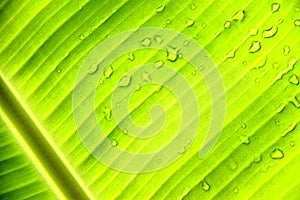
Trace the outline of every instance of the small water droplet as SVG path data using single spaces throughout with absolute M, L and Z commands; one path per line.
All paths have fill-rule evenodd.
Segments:
M 277 126 L 280 126 L 280 121 L 281 120 L 277 119 L 276 118 L 275 123 Z
M 255 157 L 254 155 L 253 161 L 254 163 L 258 163 L 262 161 L 262 156 L 260 155 L 256 155 Z
M 284 137 L 294 130 L 296 128 L 297 124 L 296 122 L 292 123 L 281 135 L 281 137 Z
M 249 35 L 252 36 L 256 36 L 258 33 L 258 29 L 256 28 L 252 28 L 251 30 L 250 28 Z
M 300 19 L 296 19 L 294 22 L 294 24 L 296 27 L 300 27 Z
M 251 44 L 251 46 L 249 48 L 250 53 L 254 53 L 258 52 L 261 48 L 261 45 L 259 41 L 253 41 Z
M 300 102 L 296 96 L 292 96 L 294 97 L 290 97 L 289 100 L 296 108 L 300 108 Z
M 244 10 L 240 10 L 233 16 L 233 20 L 238 21 L 243 21 L 245 17 L 245 11 Z
M 285 104 L 281 104 L 276 110 L 277 113 L 281 113 L 285 108 Z
M 270 38 L 274 36 L 274 34 L 275 36 L 278 30 L 278 27 L 277 26 L 273 26 L 267 29 L 262 32 L 262 36 L 265 38 Z
M 294 141 L 290 141 L 289 143 L 291 147 L 294 147 L 295 146 L 295 142 Z
M 226 60 L 230 58 L 234 58 L 235 56 L 236 49 L 234 49 L 226 55 L 224 56 L 224 60 Z
M 88 70 L 88 74 L 92 75 L 93 74 L 98 70 L 98 65 L 97 64 L 94 64 L 90 65 L 90 66 Z
M 165 7 L 165 5 L 160 5 L 162 6 L 157 7 L 156 12 L 159 13 L 164 11 Z
M 135 55 L 133 53 L 129 53 L 128 55 L 128 59 L 131 61 L 134 61 L 135 59 Z
M 61 72 L 61 70 L 59 69 L 55 72 L 58 74 L 62 73 Z
M 287 45 L 283 47 L 283 52 L 286 57 L 289 53 L 290 51 L 289 45 L 288 47 Z
M 186 152 L 186 148 L 183 146 L 184 147 L 180 147 L 178 150 L 179 155 L 180 154 L 184 154 Z
M 112 147 L 116 147 L 118 145 L 118 141 L 114 139 L 115 140 L 111 140 L 111 143 Z
M 175 62 L 177 60 L 178 56 L 176 52 L 168 50 L 167 53 L 167 60 L 172 61 L 170 62 Z
M 154 67 L 157 69 L 161 68 L 164 64 L 165 63 L 161 60 L 159 60 L 154 63 Z
M 239 138 L 241 143 L 244 144 L 250 144 L 250 141 L 248 136 L 246 135 L 240 135 Z
M 298 85 L 299 84 L 299 80 L 296 74 L 294 74 L 289 77 L 289 81 L 291 84 Z
M 267 59 L 265 56 L 264 58 L 260 60 L 256 67 L 253 67 L 258 70 L 266 65 L 267 61 Z
M 284 158 L 284 154 L 283 151 L 278 148 L 274 149 L 270 154 L 270 157 L 273 159 L 280 159 Z
M 300 12 L 300 7 L 295 7 L 295 11 L 298 12 Z
M 204 23 L 203 23 L 202 26 L 202 28 L 204 28 L 208 25 Z
M 277 69 L 279 65 L 278 62 L 274 62 L 272 65 L 273 69 Z
M 244 129 L 246 129 L 247 125 L 244 123 L 240 126 Z
M 235 160 L 231 160 L 233 161 L 228 164 L 229 169 L 233 171 L 237 169 L 238 165 L 236 161 Z
M 111 109 L 109 107 L 105 107 L 103 111 L 103 112 L 105 116 L 106 120 L 111 120 Z
M 235 193 L 233 194 L 238 194 L 239 192 L 239 188 L 236 187 L 233 192 Z
M 188 39 L 187 41 L 186 39 L 183 44 L 185 46 L 187 46 L 189 43 Z
M 82 6 L 83 8 L 82 4 L 78 3 L 80 4 L 78 4 L 79 10 L 82 10 Z
M 284 20 L 285 19 L 281 18 L 278 20 L 278 24 L 282 24 Z
M 160 44 L 163 42 L 163 38 L 162 40 L 161 36 L 156 35 L 155 37 L 154 35 L 154 39 L 155 43 Z
M 225 30 L 226 29 L 230 27 L 231 26 L 231 22 L 230 21 L 226 21 L 224 25 Z
M 273 13 L 278 11 L 280 8 L 280 4 L 278 3 L 273 3 L 271 6 L 271 10 Z
M 131 76 L 123 76 L 119 82 L 118 86 L 121 87 L 127 87 L 131 82 Z
M 151 39 L 149 38 L 144 38 L 144 39 L 140 41 L 140 44 L 145 47 L 149 47 L 151 44 Z
M 124 135 L 128 135 L 128 130 L 126 129 L 124 129 L 123 132 Z
M 81 40 L 84 40 L 86 37 L 82 34 L 81 34 L 77 37 Z
M 106 78 L 110 78 L 114 71 L 111 65 L 108 67 L 107 68 L 104 73 L 104 75 Z
M 206 191 L 210 190 L 210 186 L 204 179 L 201 183 L 201 186 L 204 191 Z
M 189 18 L 186 20 L 185 28 L 186 26 L 186 28 L 192 26 L 195 22 L 195 21 Z
M 195 4 L 191 4 L 190 6 L 191 10 L 195 10 L 196 9 L 196 5 Z
M 247 62 L 245 61 L 242 62 L 243 66 L 247 66 Z

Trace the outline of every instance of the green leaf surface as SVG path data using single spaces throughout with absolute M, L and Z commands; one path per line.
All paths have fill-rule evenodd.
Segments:
M 18 0 L 1 0 L 0 5 L 0 74 L 1 78 L 0 93 L 1 112 L 0 145 L 0 199 L 215 199 L 300 199 L 300 144 L 300 87 L 300 0 L 259 1 L 189 0 L 185 1 L 173 0 L 168 1 L 124 0 L 107 1 L 93 0 L 52 1 Z M 167 88 L 152 84 L 142 86 L 132 95 L 128 106 L 133 121 L 142 126 L 152 122 L 148 112 L 154 104 L 160 104 L 166 111 L 166 122 L 160 133 L 153 138 L 145 139 L 133 137 L 120 128 L 114 119 L 110 105 L 114 88 L 126 73 L 143 64 L 160 62 L 176 70 L 187 80 L 194 90 L 201 112 L 198 132 L 189 149 L 177 148 L 183 155 L 172 164 L 160 170 L 147 173 L 128 173 L 110 168 L 98 161 L 83 145 L 73 118 L 72 97 L 77 73 L 90 52 L 101 42 L 125 31 L 143 27 L 156 27 L 172 29 L 194 39 L 206 50 L 217 66 L 226 91 L 226 118 L 220 138 L 211 152 L 205 158 L 199 158 L 198 154 L 210 124 L 212 111 L 211 98 L 207 84 L 190 63 L 179 55 L 172 55 L 167 51 L 148 49 L 133 51 L 119 57 L 112 63 L 99 82 L 95 96 L 95 108 L 99 124 L 114 146 L 139 154 L 153 151 L 167 144 L 178 130 L 181 118 L 180 107 L 175 95 Z M 86 135 L 95 130 L 91 126 Z M 95 149 L 102 141 L 95 141 Z M 89 119 L 90 113 L 86 113 L 85 121 Z

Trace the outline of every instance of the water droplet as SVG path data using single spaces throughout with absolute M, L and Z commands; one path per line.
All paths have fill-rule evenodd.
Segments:
M 261 60 L 259 62 L 256 67 L 253 67 L 258 70 L 259 69 L 265 66 L 267 62 L 267 58 L 266 57 Z
M 166 24 L 169 24 L 173 21 L 171 19 L 167 19 L 166 22 Z
M 224 25 L 225 30 L 226 29 L 230 27 L 231 26 L 231 22 L 230 21 L 226 21 Z
M 247 125 L 244 123 L 240 126 L 244 129 L 246 129 Z
M 159 6 L 156 10 L 157 13 L 163 12 L 165 8 L 165 5 L 160 5 L 162 6 Z
M 278 3 L 273 3 L 271 6 L 271 10 L 273 13 L 278 11 L 280 7 L 280 4 Z
M 192 70 L 191 74 L 194 76 L 198 75 L 197 74 L 197 70 Z
M 205 28 L 207 26 L 204 22 L 202 25 L 202 28 Z
M 261 48 L 261 45 L 259 41 L 253 41 L 251 44 L 250 48 L 249 49 L 250 53 L 254 53 L 258 52 Z
M 183 44 L 185 46 L 187 46 L 189 43 L 188 39 L 187 41 L 186 39 Z
M 77 37 L 81 40 L 84 40 L 86 37 L 82 34 L 81 34 Z
M 283 52 L 286 57 L 289 53 L 290 51 L 289 45 L 288 47 L 287 45 L 283 47 Z
M 159 60 L 155 62 L 154 65 L 156 69 L 157 69 L 161 68 L 164 64 L 165 63 L 161 60 Z
M 118 141 L 116 140 L 111 140 L 111 143 L 112 147 L 116 147 L 118 145 Z
M 111 65 L 105 70 L 104 75 L 106 78 L 110 78 L 114 71 Z
M 134 61 L 135 59 L 135 55 L 133 53 L 129 53 L 128 55 L 128 59 L 131 61 Z
M 274 149 L 270 154 L 270 157 L 273 159 L 281 159 L 285 156 L 284 155 L 283 151 L 277 148 L 278 149 Z
M 230 58 L 234 58 L 235 56 L 236 49 L 234 49 L 226 55 L 224 56 L 224 60 L 226 60 Z
M 176 52 L 172 51 L 169 51 L 168 49 L 167 54 L 167 60 L 172 61 L 170 62 L 175 62 L 177 60 L 178 56 Z
M 243 66 L 246 66 L 248 64 L 246 63 L 248 62 L 244 61 L 242 62 Z
M 284 137 L 294 130 L 296 128 L 297 124 L 296 122 L 292 123 L 281 135 L 281 137 Z
M 244 10 L 240 10 L 233 16 L 233 20 L 237 21 L 241 21 L 244 20 L 245 16 L 245 11 Z
M 298 85 L 299 84 L 299 80 L 296 74 L 294 74 L 289 77 L 289 81 L 291 84 Z
M 140 41 L 140 43 L 142 46 L 149 47 L 151 44 L 151 39 L 149 38 L 144 38 L 144 39 Z
M 273 69 L 277 69 L 279 65 L 277 62 L 274 62 L 272 65 Z
M 265 38 L 270 38 L 274 36 L 277 32 L 278 30 L 277 26 L 273 26 L 263 31 L 262 36 Z
M 236 187 L 233 192 L 235 193 L 233 194 L 238 194 L 239 192 L 239 188 Z
M 300 19 L 296 19 L 294 22 L 294 24 L 296 27 L 300 27 Z
M 61 70 L 59 69 L 55 72 L 58 74 L 62 73 L 61 72 Z
M 236 161 L 235 160 L 231 160 L 233 161 L 228 164 L 229 169 L 233 171 L 237 169 L 238 165 Z
M 277 113 L 281 113 L 285 108 L 285 104 L 281 104 L 277 109 L 276 111 Z
M 180 154 L 184 154 L 186 152 L 186 148 L 183 146 L 184 147 L 180 147 L 178 150 L 179 155 Z
M 282 24 L 284 20 L 285 19 L 281 18 L 278 20 L 278 24 Z
M 204 179 L 201 183 L 201 186 L 204 191 L 206 191 L 210 190 L 210 186 Z
M 291 147 L 294 147 L 295 146 L 295 142 L 294 141 L 290 141 L 289 143 Z
M 80 4 L 78 4 L 79 10 L 82 10 L 82 6 L 83 8 L 82 4 L 78 3 Z
M 144 71 L 142 74 L 142 79 L 147 82 L 151 82 L 152 79 L 149 73 Z
M 277 126 L 280 126 L 280 121 L 281 120 L 277 119 L 276 118 L 275 123 Z
M 253 28 L 249 31 L 249 35 L 252 36 L 256 36 L 258 33 L 258 29 L 257 28 Z
M 107 107 L 105 107 L 103 111 L 103 112 L 105 116 L 106 120 L 111 120 L 111 109 Z
M 88 70 L 88 74 L 92 74 L 91 75 L 95 73 L 98 69 L 98 65 L 97 64 L 94 64 L 90 65 L 90 66 Z
M 191 10 L 195 10 L 196 9 L 196 5 L 195 4 L 191 4 L 190 6 Z
M 300 108 L 300 102 L 296 96 L 292 96 L 294 97 L 290 97 L 289 100 L 296 108 Z
M 155 43 L 160 44 L 162 43 L 163 39 L 162 40 L 161 36 L 156 35 L 155 37 L 154 35 L 154 39 Z
M 255 157 L 254 155 L 253 162 L 253 163 L 257 163 L 261 162 L 262 158 L 262 156 L 260 155 L 256 155 Z
M 126 129 L 124 129 L 123 132 L 124 135 L 128 135 L 128 130 Z
M 186 26 L 186 28 L 192 26 L 193 25 L 195 21 L 189 18 L 189 19 L 186 20 L 185 28 Z
M 300 12 L 300 7 L 295 7 L 295 11 L 298 12 Z
M 244 144 L 250 144 L 250 141 L 248 136 L 246 135 L 240 135 L 239 138 L 241 143 Z
M 118 86 L 121 87 L 127 87 L 131 82 L 131 76 L 123 76 L 119 82 Z

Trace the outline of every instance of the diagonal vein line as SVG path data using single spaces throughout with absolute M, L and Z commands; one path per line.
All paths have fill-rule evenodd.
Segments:
M 21 102 L 14 91 L 12 91 L 10 86 L 4 78 L 1 73 L 0 84 L 0 103 L 2 112 L 11 123 L 19 134 L 22 139 L 38 159 L 43 167 L 57 186 L 67 199 L 92 199 L 92 196 L 76 175 L 68 164 L 66 160 L 64 160 L 61 154 L 55 146 L 50 139 L 45 136 L 43 128 L 41 127 L 26 108 Z

